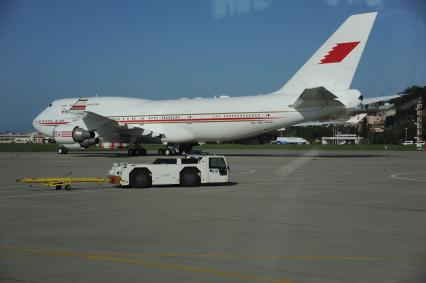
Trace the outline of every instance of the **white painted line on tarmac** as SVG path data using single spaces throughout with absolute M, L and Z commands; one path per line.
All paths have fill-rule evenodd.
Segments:
M 238 172 L 233 172 L 231 169 L 230 173 L 231 177 L 234 176 L 247 175 L 254 174 L 256 171 L 253 169 L 249 170 L 239 172 L 237 171 Z
M 395 173 L 390 175 L 390 178 L 407 181 L 416 181 L 425 182 L 426 180 L 426 172 L 422 171 L 420 172 L 413 172 Z M 422 175 L 417 178 L 409 177 L 404 177 L 401 175 L 406 175 L 410 174 L 413 175 L 413 173 L 417 173 L 418 175 Z M 418 176 L 413 176 L 416 177 Z

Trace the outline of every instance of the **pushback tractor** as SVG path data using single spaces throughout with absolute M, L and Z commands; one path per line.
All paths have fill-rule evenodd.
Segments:
M 112 184 L 137 188 L 145 188 L 157 185 L 180 185 L 186 187 L 200 186 L 201 184 L 220 183 L 225 183 L 229 182 L 229 173 L 230 169 L 224 156 L 208 155 L 190 155 L 185 157 L 169 159 L 161 158 L 157 159 L 151 164 L 132 164 L 125 162 L 119 163 L 115 163 L 109 172 L 109 180 Z

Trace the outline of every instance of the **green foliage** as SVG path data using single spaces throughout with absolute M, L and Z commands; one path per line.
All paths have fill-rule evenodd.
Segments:
M 406 128 L 407 130 L 407 140 L 413 140 L 416 135 L 416 126 L 415 124 L 417 116 L 415 108 L 419 98 L 421 96 L 424 104 L 426 104 L 426 87 L 412 86 L 412 87 L 405 89 L 403 93 L 408 94 L 391 101 L 395 106 L 396 110 L 396 116 L 388 117 L 385 122 L 385 129 L 383 133 L 372 134 L 373 143 L 392 144 L 401 144 L 406 138 Z M 423 119 L 423 128 L 426 127 L 425 119 Z M 426 131 L 423 131 L 423 140 L 425 139 Z M 425 109 L 422 115 L 425 115 L 426 111 Z

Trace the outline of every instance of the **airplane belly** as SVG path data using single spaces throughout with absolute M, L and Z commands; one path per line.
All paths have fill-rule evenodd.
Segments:
M 192 139 L 189 141 L 203 141 L 207 142 L 212 141 L 221 141 L 234 140 L 263 133 L 270 130 L 274 127 L 273 123 L 269 122 L 253 121 L 249 121 L 245 122 L 216 122 L 200 123 L 186 124 L 181 126 L 184 130 L 191 133 Z

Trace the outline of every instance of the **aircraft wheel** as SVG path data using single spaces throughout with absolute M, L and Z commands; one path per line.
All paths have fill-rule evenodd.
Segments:
M 64 189 L 68 191 L 71 190 L 71 185 L 66 185 L 65 184 Z
M 168 156 L 171 155 L 171 150 L 169 149 L 165 149 L 164 151 L 164 155 Z
M 67 154 L 68 153 L 68 149 L 64 147 L 60 147 L 58 150 L 58 154 Z
M 135 155 L 135 151 L 132 149 L 128 149 L 128 155 L 131 156 Z
M 60 185 L 56 185 L 55 188 L 57 190 L 61 190 L 62 188 L 62 186 Z

